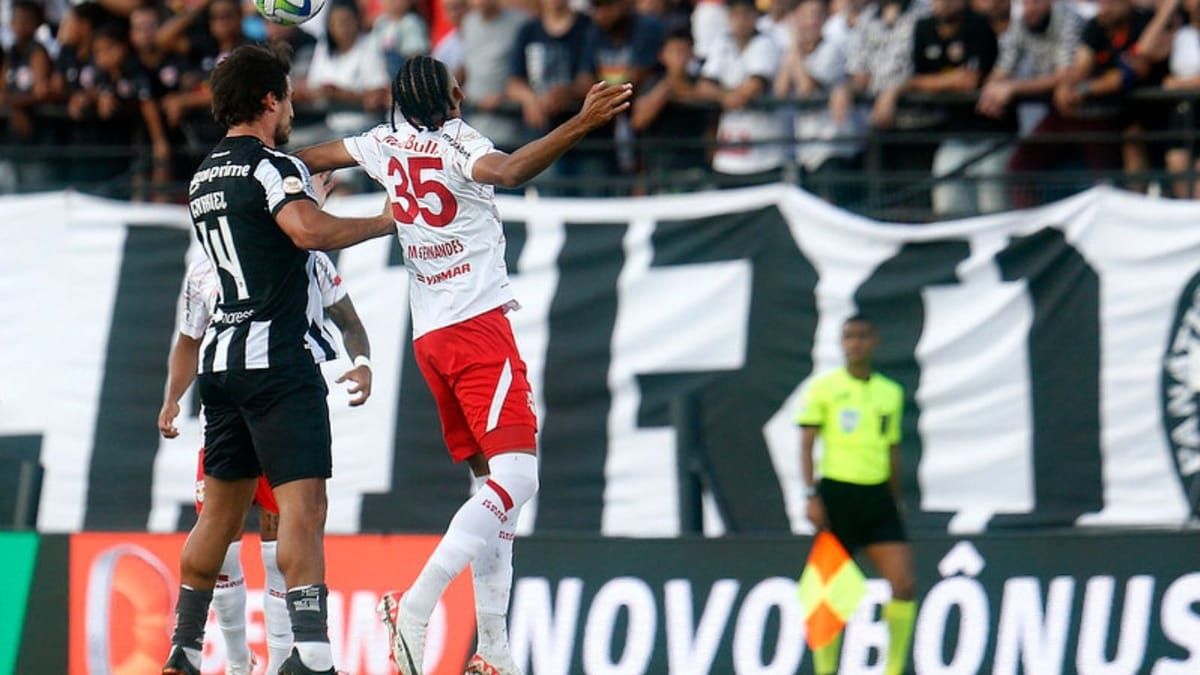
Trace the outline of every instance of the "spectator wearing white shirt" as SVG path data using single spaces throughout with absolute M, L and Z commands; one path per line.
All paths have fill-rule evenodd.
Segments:
M 506 89 L 511 73 L 512 53 L 516 46 L 518 33 L 529 17 L 526 13 L 503 7 L 499 0 L 468 0 L 469 11 L 463 19 L 460 30 L 465 50 L 463 90 L 466 96 L 466 104 L 476 109 L 470 116 L 472 126 L 483 136 L 492 139 L 499 148 L 512 148 L 519 144 L 521 137 L 520 118 L 497 110 L 507 100 Z
M 1183 7 L 1188 17 L 1188 23 L 1180 28 L 1174 35 L 1169 63 L 1170 72 L 1163 82 L 1164 89 L 1200 89 L 1200 0 L 1184 0 Z M 1200 170 L 1200 162 L 1194 141 L 1178 138 L 1171 141 L 1171 147 L 1166 154 L 1166 164 L 1168 171 L 1180 177 L 1173 184 L 1174 196 L 1178 198 L 1200 198 L 1200 181 L 1195 174 Z M 1185 100 L 1179 102 L 1172 111 L 1171 130 L 1182 135 L 1197 128 L 1200 117 L 1195 100 Z
M 691 14 L 691 24 L 694 43 L 694 54 L 702 61 L 707 60 L 721 42 L 729 36 L 729 15 L 728 10 L 723 0 L 698 0 Z
M 371 32 L 372 38 L 385 57 L 386 66 L 388 74 L 398 72 L 408 58 L 419 55 L 426 55 L 430 52 L 429 28 L 414 6 L 413 0 L 383 0 L 383 13 L 376 19 Z
M 777 177 L 784 160 L 784 129 L 781 116 L 774 110 L 754 109 L 754 102 L 769 92 L 779 67 L 780 56 L 774 40 L 756 31 L 758 13 L 753 0 L 728 0 L 730 37 L 720 43 L 705 62 L 697 92 L 700 98 L 720 103 L 722 110 L 718 126 L 717 146 L 713 159 L 713 169 L 719 173 L 745 176 L 748 184 Z
M 825 35 L 823 30 L 828 14 L 826 0 L 803 0 L 788 21 L 791 46 L 785 56 L 775 81 L 774 92 L 777 97 L 805 98 L 827 94 L 846 78 L 845 42 Z M 860 151 L 859 143 L 852 141 L 835 141 L 831 139 L 860 136 L 865 130 L 865 119 L 860 115 L 848 116 L 839 121 L 835 119 L 829 107 L 824 105 L 817 107 L 800 107 L 794 118 L 794 137 L 796 141 L 796 161 L 804 171 L 806 185 L 826 199 L 837 202 L 841 195 L 835 195 L 832 184 L 824 179 L 828 174 L 848 171 L 856 167 L 856 157 Z
M 780 53 L 784 54 L 792 47 L 793 39 L 793 33 L 791 23 L 789 19 L 798 5 L 797 0 L 771 0 L 768 12 L 760 17 L 757 24 L 758 31 L 772 38 L 775 42 Z
M 370 114 L 366 111 L 381 111 L 386 105 L 390 80 L 383 56 L 369 36 L 363 31 L 358 6 L 351 1 L 338 0 L 326 10 L 329 14 L 327 32 L 316 47 L 304 87 L 297 89 L 297 98 L 304 100 L 321 100 L 332 108 L 326 118 L 326 125 L 337 135 L 354 134 L 372 126 L 380 116 Z

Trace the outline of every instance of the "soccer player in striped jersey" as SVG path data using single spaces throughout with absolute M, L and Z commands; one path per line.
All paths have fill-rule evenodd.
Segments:
M 494 201 L 494 186 L 516 187 L 538 175 L 591 131 L 603 126 L 629 107 L 632 86 L 598 83 L 590 90 L 580 112 L 549 133 L 510 154 L 497 151 L 492 142 L 461 120 L 462 91 L 444 63 L 422 56 L 410 58 L 393 79 L 393 121 L 355 137 L 302 150 L 298 155 L 315 172 L 358 165 L 387 189 L 409 273 L 415 359 L 437 402 L 445 441 L 453 460 L 469 462 L 477 488 L 452 519 L 446 533 L 414 583 L 400 599 L 386 594 L 379 611 L 390 632 L 393 658 L 402 675 L 418 675 L 423 671 L 425 633 L 431 614 L 449 582 L 470 564 L 476 600 L 478 651 L 468 662 L 467 673 L 482 675 L 512 675 L 520 673 L 509 652 L 506 621 L 511 586 L 513 537 L 520 509 L 537 492 L 536 422 L 532 391 L 506 314 L 519 308 L 507 276 L 504 233 Z
M 352 366 L 337 382 L 350 382 L 351 406 L 362 405 L 370 395 L 372 379 L 369 341 L 365 330 L 332 262 L 325 253 L 312 252 L 307 267 L 309 297 L 308 306 L 310 346 L 321 362 L 337 358 L 336 347 L 326 325 L 326 317 L 340 330 Z M 180 411 L 179 400 L 195 378 L 200 358 L 201 343 L 219 296 L 217 275 L 210 261 L 204 257 L 188 269 L 181 300 L 183 314 L 178 336 L 170 356 L 164 402 L 158 420 L 159 430 L 165 438 L 176 438 L 179 434 L 174 422 Z M 259 509 L 262 557 L 267 580 L 263 601 L 268 651 L 267 675 L 275 675 L 292 648 L 291 628 L 285 601 L 286 587 L 277 563 L 278 506 L 266 478 L 260 476 L 254 500 Z M 213 595 L 213 604 L 225 641 L 229 675 L 249 675 L 252 669 L 251 656 L 246 644 L 246 594 L 240 557 L 241 539 L 229 545 Z M 203 464 L 204 449 L 200 450 L 197 469 L 196 510 L 201 513 L 204 499 Z
M 189 203 L 194 229 L 219 278 L 219 299 L 202 343 L 197 387 L 205 410 L 205 506 L 181 553 L 181 579 L 171 651 L 162 670 L 163 675 L 198 675 L 208 606 L 229 545 L 241 531 L 260 476 L 266 474 L 279 506 L 278 564 L 285 577 L 294 648 L 280 670 L 291 675 L 335 672 L 327 625 L 328 604 L 323 545 L 327 479 L 333 474 L 326 387 L 311 342 L 306 268 L 310 250 L 334 250 L 395 232 L 391 217 L 337 218 L 322 211 L 308 170 L 299 160 L 275 149 L 289 138 L 293 116 L 289 58 L 269 46 L 241 45 L 229 53 L 214 70 L 211 80 L 213 118 L 227 130 L 226 135 L 202 162 L 189 185 Z

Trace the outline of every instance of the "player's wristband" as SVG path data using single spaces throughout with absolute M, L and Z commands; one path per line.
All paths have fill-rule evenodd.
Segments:
M 817 496 L 818 494 L 817 488 L 815 484 L 805 487 L 804 493 L 806 498 L 811 498 Z
M 358 355 L 353 360 L 353 366 L 356 368 L 363 366 L 367 367 L 370 371 L 371 367 L 370 359 L 364 355 Z

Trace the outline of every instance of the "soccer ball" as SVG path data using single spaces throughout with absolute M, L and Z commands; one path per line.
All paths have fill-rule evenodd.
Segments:
M 256 9 L 262 17 L 271 22 L 284 25 L 295 25 L 303 23 L 317 15 L 325 5 L 325 0 L 255 0 Z

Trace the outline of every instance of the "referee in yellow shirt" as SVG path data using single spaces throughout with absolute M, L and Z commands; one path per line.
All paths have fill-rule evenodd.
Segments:
M 841 342 L 847 365 L 814 378 L 807 389 L 797 422 L 802 428 L 802 472 L 807 498 L 807 517 L 818 529 L 829 529 L 852 554 L 861 548 L 891 586 L 892 598 L 883 609 L 890 636 L 885 673 L 889 675 L 901 675 L 906 668 L 916 611 L 911 553 L 898 505 L 900 500 L 898 464 L 904 394 L 899 384 L 873 370 L 872 357 L 879 340 L 876 329 L 868 318 L 856 314 L 843 323 Z M 837 672 L 840 640 L 814 653 L 816 675 L 827 675 Z M 823 444 L 819 482 L 814 475 L 814 443 L 819 434 Z

